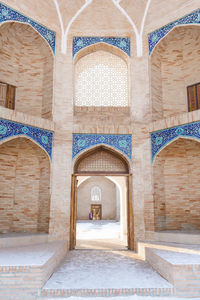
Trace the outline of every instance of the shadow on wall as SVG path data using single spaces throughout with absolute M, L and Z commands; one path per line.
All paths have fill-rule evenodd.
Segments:
M 31 26 L 14 22 L 9 22 L 0 26 L 0 90 L 1 94 L 0 105 L 12 109 L 35 116 L 48 119 L 52 119 L 52 108 L 53 86 L 53 55 L 47 43 Z M 15 92 L 9 92 L 10 85 L 15 89 Z
M 21 232 L 43 232 L 48 233 L 49 227 L 50 197 L 50 163 L 47 154 L 38 146 L 26 138 L 16 138 L 16 139 L 6 142 L 0 146 L 0 197 L 0 233 Z

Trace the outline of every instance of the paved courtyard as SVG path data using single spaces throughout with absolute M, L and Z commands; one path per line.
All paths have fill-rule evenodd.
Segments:
M 77 249 L 111 249 L 109 250 L 116 249 L 126 249 L 127 244 L 127 240 L 122 241 L 120 238 L 120 222 L 118 222 L 110 220 L 101 220 L 89 221 L 85 220 L 87 221 L 78 221 L 77 224 L 76 248 Z

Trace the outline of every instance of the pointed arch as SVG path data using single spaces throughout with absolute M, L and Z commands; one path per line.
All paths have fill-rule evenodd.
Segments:
M 0 148 L 0 178 L 0 208 L 1 212 L 0 225 L 0 233 L 19 232 L 43 232 L 48 233 L 49 229 L 50 207 L 50 164 L 49 157 L 44 149 L 43 149 L 32 140 L 22 136 L 18 136 L 11 139 L 1 141 Z
M 94 173 L 102 174 L 109 173 L 118 173 L 129 174 L 130 172 L 130 164 L 126 157 L 118 151 L 109 146 L 105 145 L 99 145 L 92 147 L 84 151 L 79 154 L 74 162 L 74 167 L 73 165 L 74 172 L 75 174 Z M 90 157 L 92 160 L 99 157 L 102 156 L 102 160 L 101 161 L 103 165 L 100 168 L 100 170 L 98 170 L 98 163 L 93 169 L 91 168 L 87 170 L 87 166 L 90 162 Z M 111 164 L 109 169 L 109 165 L 107 165 L 107 169 L 106 166 L 106 162 L 105 160 L 108 160 L 107 163 L 109 163 L 109 159 L 110 159 Z M 86 169 L 84 169 L 84 164 L 85 166 Z M 104 153 L 105 155 L 105 159 L 104 158 Z M 82 166 L 79 165 L 82 164 Z

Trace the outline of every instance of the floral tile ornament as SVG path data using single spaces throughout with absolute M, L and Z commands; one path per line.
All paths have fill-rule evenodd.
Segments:
M 191 25 L 193 24 L 200 25 L 200 9 L 199 9 L 195 11 L 166 25 L 149 34 L 148 36 L 149 46 L 149 54 L 150 56 L 152 52 L 155 47 L 163 37 L 164 37 L 175 27 L 183 25 Z
M 53 136 L 53 132 L 42 129 L 35 127 L 18 123 L 11 121 L 3 119 L 0 119 L 0 141 L 5 140 L 12 137 L 21 136 L 26 136 L 37 143 L 38 144 L 46 151 L 50 158 L 51 160 L 52 156 Z
M 130 46 L 130 40 L 129 38 L 121 37 L 74 37 L 73 40 L 73 58 L 77 52 L 86 47 L 100 42 L 103 42 L 107 44 L 112 45 L 120 49 L 124 52 L 129 56 L 131 55 Z
M 32 27 L 45 39 L 52 51 L 55 56 L 55 49 L 56 37 L 56 33 L 40 24 L 27 17 L 13 9 L 0 2 L 0 24 L 2 23 L 16 21 L 16 22 L 28 24 Z
M 195 123 L 190 123 L 183 125 L 170 128 L 150 133 L 151 142 L 151 146 L 152 162 L 153 162 L 157 154 L 172 141 L 178 138 L 179 137 L 186 137 L 195 139 L 200 141 L 200 122 L 193 122 Z
M 128 134 L 73 134 L 73 144 L 72 155 L 73 159 L 80 153 L 94 146 L 104 144 L 112 147 L 116 149 L 116 150 L 120 150 L 127 158 L 131 160 L 132 158 L 132 135 Z

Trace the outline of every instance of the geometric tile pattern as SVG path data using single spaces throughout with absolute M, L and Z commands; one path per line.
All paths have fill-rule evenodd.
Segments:
M 73 134 L 73 144 L 72 155 L 73 159 L 74 159 L 76 155 L 77 155 L 83 151 L 96 145 L 99 145 L 104 144 L 112 147 L 116 149 L 116 150 L 120 150 L 123 154 L 131 160 L 132 158 L 132 135 L 128 134 Z
M 6 139 L 10 137 L 19 136 L 26 136 L 28 137 L 37 143 L 46 151 L 50 158 L 51 160 L 52 154 L 53 136 L 53 132 L 42 129 L 35 127 L 18 123 L 11 121 L 3 119 L 0 119 L 0 141 Z
M 34 28 L 47 42 L 51 49 L 53 53 L 54 55 L 55 53 L 55 49 L 56 33 L 49 29 L 36 22 L 29 18 L 18 12 L 13 9 L 12 9 L 1 3 L 0 4 L 0 23 L 15 21 L 22 23 L 28 24 Z
M 121 49 L 123 51 L 130 56 L 130 40 L 129 38 L 115 37 L 74 37 L 73 40 L 73 57 L 77 52 L 86 47 L 100 42 L 105 42 L 103 43 L 109 44 Z
M 186 137 L 192 138 L 197 140 L 200 141 L 200 122 L 192 122 L 194 123 L 190 123 L 166 129 L 150 133 L 151 142 L 151 146 L 152 162 L 153 162 L 158 152 L 173 140 L 181 136 Z
M 153 32 L 148 35 L 149 45 L 149 55 L 150 55 L 155 47 L 161 39 L 165 36 L 175 27 L 180 25 L 199 24 L 200 24 L 200 9 L 197 10 L 177 20 L 172 22 L 165 26 Z

